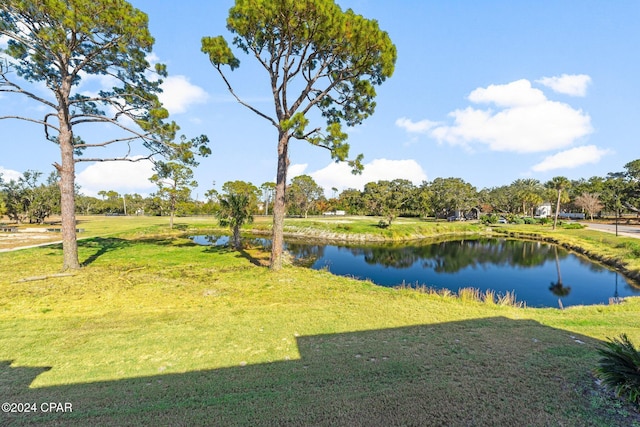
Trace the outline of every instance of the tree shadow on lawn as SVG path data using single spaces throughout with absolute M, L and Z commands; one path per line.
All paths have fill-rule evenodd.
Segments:
M 80 264 L 87 266 L 93 263 L 102 256 L 109 252 L 120 250 L 130 247 L 136 244 L 149 244 L 161 246 L 184 247 L 190 247 L 197 246 L 192 242 L 176 243 L 175 237 L 151 238 L 134 239 L 132 240 L 117 238 L 110 238 L 94 237 L 96 238 L 86 239 L 78 242 L 79 249 L 85 252 L 94 251 Z M 62 250 L 62 245 L 58 243 L 54 248 Z
M 84 250 L 88 249 L 93 250 L 95 249 L 95 252 L 88 256 L 82 263 L 83 266 L 88 266 L 107 253 L 125 248 L 131 245 L 131 242 L 123 239 L 115 238 L 105 238 L 98 237 L 89 239 L 78 242 L 78 247 Z
M 11 367 L 9 361 L 0 363 L 0 394 L 6 402 L 35 402 L 36 413 L 0 414 L 0 424 L 77 425 L 346 425 L 350 426 L 433 425 L 459 426 L 502 425 L 630 425 L 637 413 L 607 409 L 607 405 L 620 409 L 619 403 L 597 389 L 590 372 L 598 358 L 593 350 L 599 341 L 545 326 L 530 320 L 512 320 L 498 317 L 438 324 L 301 337 L 296 338 L 301 359 L 217 369 L 88 383 L 29 388 L 30 381 L 54 367 Z M 44 412 L 40 406 L 49 402 L 71 403 L 73 412 Z M 605 399 L 605 404 L 593 405 L 596 399 Z

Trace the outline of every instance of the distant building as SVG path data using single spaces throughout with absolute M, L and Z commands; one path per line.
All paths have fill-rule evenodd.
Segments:
M 552 207 L 551 203 L 547 202 L 545 202 L 537 207 L 535 213 L 535 217 L 544 218 L 550 217 L 552 214 Z
M 585 214 L 583 213 L 569 212 L 560 212 L 558 216 L 559 218 L 563 219 L 567 219 L 584 220 L 585 218 Z
M 346 211 L 342 210 L 336 210 L 334 211 L 327 211 L 323 213 L 323 215 L 328 216 L 344 216 L 346 215 Z

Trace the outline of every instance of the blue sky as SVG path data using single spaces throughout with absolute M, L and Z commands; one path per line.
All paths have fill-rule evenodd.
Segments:
M 394 75 L 377 89 L 377 111 L 360 126 L 348 130 L 352 156 L 364 153 L 365 169 L 363 176 L 352 176 L 347 166 L 333 163 L 326 151 L 292 139 L 289 178 L 302 173 L 309 174 L 330 193 L 330 188 L 362 188 L 364 183 L 380 179 L 407 178 L 416 183 L 441 177 L 459 177 L 480 188 L 506 185 L 520 178 L 535 178 L 543 182 L 559 174 L 575 180 L 622 170 L 625 163 L 640 158 L 637 141 L 640 112 L 640 59 L 638 55 L 640 4 L 637 0 L 609 2 L 584 0 L 514 1 L 339 0 L 337 4 L 377 21 L 397 46 L 398 58 Z M 163 100 L 186 136 L 208 135 L 213 153 L 195 171 L 199 186 L 192 195 L 201 199 L 205 191 L 231 180 L 246 180 L 258 185 L 275 179 L 277 134 L 272 125 L 234 101 L 205 55 L 199 51 L 202 36 L 229 35 L 224 25 L 233 0 L 200 1 L 133 0 L 132 4 L 149 15 L 150 29 L 156 40 L 152 59 L 167 64 L 170 77 L 165 82 Z M 12 120 L 0 120 L 0 171 L 7 179 L 30 168 L 48 174 L 59 157 L 57 146 L 45 140 L 40 126 Z M 77 180 L 85 194 L 94 195 L 100 190 L 147 194 L 155 190 L 147 178 L 152 174 L 149 163 L 78 163 Z M 238 95 L 262 111 L 272 114 L 267 76 L 251 58 L 237 51 L 241 68 L 227 74 Z M 0 116 L 18 113 L 41 117 L 43 112 L 18 97 L 0 96 Z M 104 83 L 99 79 L 90 79 L 82 89 Z M 85 128 L 83 132 L 98 134 L 103 130 Z

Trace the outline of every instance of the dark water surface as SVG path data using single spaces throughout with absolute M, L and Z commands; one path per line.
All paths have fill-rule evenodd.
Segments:
M 477 288 L 482 291 L 491 290 L 503 295 L 507 292 L 515 293 L 517 300 L 531 307 L 559 307 L 559 299 L 564 307 L 576 305 L 608 304 L 611 298 L 630 296 L 640 296 L 640 288 L 618 273 L 555 245 L 538 242 L 500 239 L 468 239 L 424 244 L 413 242 L 409 244 L 354 246 L 288 242 L 285 247 L 293 256 L 313 269 L 326 269 L 334 274 L 367 279 L 381 286 L 395 286 L 403 284 L 410 286 L 426 286 L 438 289 L 446 288 L 454 292 L 465 287 Z M 226 236 L 196 236 L 192 239 L 199 244 L 219 245 L 226 244 L 228 240 Z M 269 240 L 257 239 L 253 242 L 268 246 Z

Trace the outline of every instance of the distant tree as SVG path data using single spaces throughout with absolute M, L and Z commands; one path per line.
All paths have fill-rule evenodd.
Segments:
M 0 4 L 0 35 L 8 37 L 8 47 L 0 52 L 0 58 L 6 61 L 0 69 L 0 94 L 22 96 L 38 104 L 45 111 L 41 117 L 13 116 L 0 116 L 0 120 L 14 118 L 38 124 L 44 127 L 46 138 L 59 146 L 61 161 L 54 164 L 60 175 L 63 253 L 63 270 L 80 268 L 77 249 L 75 209 L 75 163 L 81 161 L 132 160 L 128 156 L 109 158 L 84 156 L 85 151 L 119 143 L 131 145 L 133 141 L 139 141 L 154 154 L 167 151 L 176 129 L 175 124 L 163 122 L 169 116 L 157 98 L 162 80 L 151 77 L 150 65 L 146 57 L 151 51 L 154 40 L 147 28 L 147 16 L 124 0 L 3 0 Z M 81 81 L 91 76 L 108 76 L 116 86 L 89 96 L 85 89 L 78 90 Z M 98 140 L 99 131 L 90 134 L 91 141 L 80 138 L 81 126 L 90 123 L 111 124 L 114 131 L 107 140 Z M 166 73 L 164 66 L 158 64 L 155 68 L 155 76 L 164 77 Z M 31 84 L 30 90 L 24 82 Z
M 94 197 L 81 194 L 76 196 L 76 208 L 77 212 L 83 215 L 89 215 L 94 214 L 99 212 L 100 200 Z
M 145 199 L 139 194 L 136 193 L 132 194 L 123 195 L 123 199 L 126 199 L 127 210 L 129 215 L 140 215 L 144 213 Z
M 40 182 L 41 172 L 29 170 L 16 180 L 11 180 L 8 182 L 0 182 L 0 188 L 2 189 L 5 213 L 13 220 L 19 223 L 29 221 L 29 223 L 43 223 L 46 218 L 56 211 L 59 204 L 59 190 L 57 184 L 57 176 L 55 173 L 50 176 L 45 184 Z
M 212 189 L 206 190 L 204 195 L 207 202 L 213 204 L 218 203 L 219 198 L 219 194 L 217 190 L 214 188 L 210 188 Z M 215 180 L 213 183 L 213 187 L 215 187 Z
M 344 210 L 351 215 L 355 215 L 364 213 L 364 202 L 362 196 L 362 192 L 356 189 L 350 188 L 344 190 L 339 194 L 336 207 L 339 209 Z
M 4 183 L 3 176 L 0 172 L 0 219 L 4 216 L 7 210 L 6 207 L 5 196 L 3 191 L 1 191 Z
M 502 185 L 504 186 L 494 187 L 488 189 L 484 189 L 478 193 L 479 204 L 484 206 L 482 212 L 498 212 L 502 214 L 513 213 L 518 209 L 519 203 L 513 192 L 513 187 L 509 185 Z
M 124 214 L 124 207 L 121 194 L 116 191 L 112 190 L 100 190 L 97 194 L 101 197 L 100 210 L 101 212 L 109 214 Z
M 203 208 L 204 212 L 209 215 L 213 214 L 215 215 L 219 209 L 219 195 L 218 191 L 214 188 L 210 189 L 205 191 L 204 195 L 206 200 L 205 204 Z M 216 182 L 213 182 L 214 187 Z
M 624 207 L 623 203 L 628 190 L 628 181 L 624 173 L 620 172 L 609 173 L 604 182 L 604 188 L 600 196 L 600 200 L 605 204 L 605 209 L 610 212 L 615 212 L 616 218 L 620 214 Z
M 222 70 L 222 66 L 229 66 L 233 70 L 240 64 L 223 37 L 203 37 L 201 50 L 207 54 L 232 95 L 243 105 L 274 126 L 278 134 L 278 155 L 274 209 L 272 249 L 270 267 L 275 270 L 282 267 L 283 236 L 289 143 L 292 137 L 329 150 L 333 159 L 343 161 L 348 158 L 349 146 L 346 142 L 347 134 L 342 131 L 341 123 L 351 126 L 359 124 L 375 111 L 375 85 L 379 85 L 394 72 L 396 49 L 386 32 L 380 30 L 376 21 L 366 19 L 350 10 L 344 11 L 331 0 L 287 0 L 275 1 L 253 0 L 237 0 L 229 12 L 227 27 L 234 35 L 233 44 L 245 53 L 253 55 L 266 72 L 268 84 L 273 96 L 275 110 L 272 115 L 260 110 L 239 98 Z M 316 107 L 328 121 L 324 134 L 319 126 L 309 130 L 309 115 Z M 362 169 L 361 155 L 349 163 L 357 173 Z
M 623 205 L 628 209 L 640 215 L 640 159 L 638 159 L 627 163 L 624 167 L 625 169 L 624 176 L 627 184 L 624 190 Z
M 223 184 L 222 189 L 223 194 L 242 194 L 247 196 L 249 205 L 249 209 L 252 214 L 257 212 L 258 208 L 258 202 L 260 198 L 261 191 L 252 183 L 240 180 L 236 180 L 234 181 L 228 181 Z
M 233 247 L 237 250 L 242 250 L 242 245 L 240 231 L 243 224 L 253 222 L 253 218 L 251 204 L 251 196 L 244 192 L 237 193 L 232 192 L 220 196 L 220 209 L 217 214 L 221 225 L 230 227 L 232 231 L 232 235 Z
M 47 179 L 45 183 L 39 184 L 31 189 L 33 196 L 29 211 L 29 221 L 41 224 L 51 215 L 59 212 L 60 196 L 60 192 L 58 183 L 59 179 L 59 175 L 55 172 L 52 172 Z
M 431 202 L 433 196 L 431 192 L 430 183 L 427 181 L 423 181 L 415 190 L 415 198 L 414 202 L 415 204 L 415 208 L 419 215 L 427 217 L 431 213 L 433 213 L 433 208 Z
M 578 207 L 585 210 L 589 215 L 591 220 L 593 221 L 594 212 L 596 213 L 603 209 L 604 205 L 600 201 L 598 193 L 583 193 L 575 199 L 574 204 Z
M 384 216 L 386 219 L 386 226 L 390 226 L 394 220 L 404 211 L 414 195 L 415 187 L 409 180 L 403 179 L 396 179 L 391 181 L 386 180 L 382 180 L 365 184 L 364 190 L 362 196 L 364 202 L 367 210 L 370 214 Z
M 156 173 L 149 178 L 150 181 L 157 185 L 158 189 L 156 195 L 165 202 L 170 218 L 169 227 L 173 228 L 176 210 L 179 202 L 184 201 L 190 198 L 191 192 L 198 184 L 194 177 L 192 169 L 185 165 L 178 162 L 164 162 L 160 161 L 155 164 L 154 168 Z
M 276 184 L 273 182 L 264 182 L 260 187 L 262 192 L 264 207 L 264 214 L 267 215 L 269 214 L 269 207 L 272 203 L 275 193 Z
M 287 199 L 297 212 L 299 212 L 306 218 L 307 218 L 309 210 L 314 208 L 318 201 L 324 197 L 324 189 L 315 182 L 311 176 L 307 175 L 301 175 L 293 178 L 288 188 Z
M 545 186 L 549 189 L 554 190 L 557 194 L 556 205 L 554 217 L 553 230 L 555 230 L 557 226 L 557 222 L 560 209 L 560 204 L 562 200 L 562 196 L 564 191 L 568 189 L 570 185 L 570 181 L 566 177 L 560 176 L 556 176 L 546 183 Z
M 476 189 L 470 184 L 459 178 L 437 178 L 430 184 L 431 194 L 431 205 L 433 206 L 436 216 L 447 216 L 457 211 L 463 213 L 470 210 L 478 204 L 478 195 Z
M 211 152 L 207 145 L 209 141 L 206 136 L 201 136 L 188 141 L 185 136 L 181 136 L 181 142 L 177 145 L 178 149 L 169 157 L 169 161 L 156 161 L 154 167 L 155 173 L 149 180 L 157 185 L 159 190 L 157 196 L 166 202 L 170 217 L 170 228 L 173 228 L 175 214 L 179 204 L 188 201 L 191 195 L 191 190 L 198 185 L 191 168 L 198 165 L 193 151 L 197 151 L 202 156 L 208 156 Z
M 26 220 L 26 210 L 24 206 L 24 194 L 25 190 L 23 182 L 12 179 L 11 180 L 2 182 L 2 191 L 4 196 L 5 206 L 5 213 L 9 219 L 18 223 L 21 223 Z
M 534 215 L 535 208 L 543 202 L 544 188 L 541 182 L 535 179 L 518 179 L 511 184 L 511 193 L 516 200 L 513 200 L 521 205 L 521 211 L 523 215 Z

